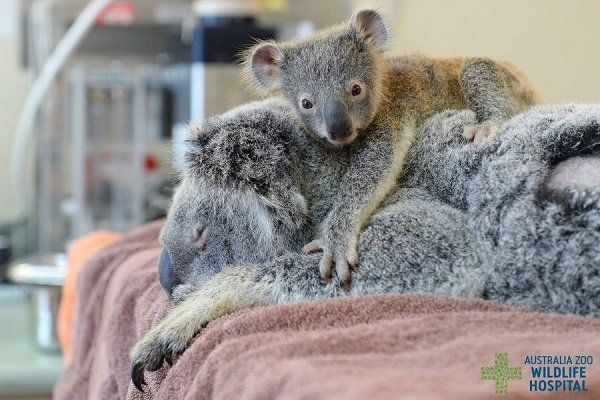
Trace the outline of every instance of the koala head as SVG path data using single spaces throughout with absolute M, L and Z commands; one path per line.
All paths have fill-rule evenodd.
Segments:
M 370 124 L 377 113 L 384 89 L 386 72 L 383 54 L 388 40 L 388 32 L 382 16 L 374 10 L 364 9 L 356 12 L 348 23 L 319 32 L 306 39 L 281 43 L 273 42 L 262 42 L 250 49 L 245 61 L 247 78 L 266 93 L 282 92 L 303 121 L 310 132 L 336 146 L 342 146 L 350 143 Z
M 188 140 L 181 182 L 175 193 L 160 239 L 164 249 L 158 266 L 160 282 L 169 295 L 176 299 L 178 287 L 188 286 L 198 287 L 228 264 L 244 265 L 263 262 L 293 249 L 298 250 L 306 241 L 307 204 L 296 183 L 292 158 L 298 153 L 290 148 L 293 138 L 303 134 L 294 128 L 297 124 L 286 103 L 272 99 L 245 105 L 205 121 L 200 127 L 192 127 Z
M 226 265 L 245 265 L 263 262 L 281 254 L 295 245 L 290 243 L 290 235 L 281 225 L 267 203 L 254 191 L 211 186 L 185 177 L 176 192 L 165 224 L 159 237 L 163 248 L 158 268 L 160 283 L 170 296 L 179 285 L 200 286 Z

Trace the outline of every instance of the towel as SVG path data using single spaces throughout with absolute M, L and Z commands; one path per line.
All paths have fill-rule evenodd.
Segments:
M 490 301 L 415 294 L 398 294 L 350 297 L 244 310 L 212 322 L 170 368 L 166 364 L 158 371 L 146 374 L 145 393 L 138 392 L 130 382 L 129 349 L 148 329 L 159 322 L 172 308 L 156 277 L 156 264 L 161 250 L 157 238 L 162 222 L 156 222 L 127 234 L 92 257 L 80 274 L 78 292 L 75 315 L 74 358 L 54 391 L 55 399 L 150 399 L 272 399 L 495 399 L 496 382 L 482 378 L 482 367 L 494 367 L 497 353 L 508 367 L 520 369 L 521 379 L 510 379 L 504 399 L 543 399 L 541 392 L 530 391 L 533 365 L 525 364 L 526 358 L 541 355 L 572 355 L 591 355 L 594 361 L 586 370 L 586 392 L 579 393 L 558 391 L 546 398 L 559 399 L 600 398 L 600 320 L 588 317 L 544 313 Z

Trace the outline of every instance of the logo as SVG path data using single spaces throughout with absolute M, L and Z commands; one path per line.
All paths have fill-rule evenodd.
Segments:
M 517 367 L 509 366 L 508 361 L 508 353 L 496 353 L 494 366 L 488 367 L 481 367 L 481 381 L 488 380 L 494 381 L 495 385 L 495 394 L 504 394 L 508 393 L 508 382 L 511 380 L 522 380 L 522 374 L 521 367 Z
M 576 355 L 562 354 L 546 355 L 530 355 L 526 356 L 524 363 L 531 372 L 531 377 L 529 383 L 529 390 L 533 392 L 588 392 L 588 386 L 587 388 L 588 369 L 593 363 L 593 356 L 589 354 Z
M 589 368 L 595 360 L 591 354 L 534 354 L 525 356 L 523 363 L 529 374 L 529 392 L 588 392 Z M 510 380 L 523 380 L 522 367 L 509 365 L 508 353 L 496 353 L 494 365 L 481 367 L 481 381 L 494 381 L 496 394 L 507 394 Z

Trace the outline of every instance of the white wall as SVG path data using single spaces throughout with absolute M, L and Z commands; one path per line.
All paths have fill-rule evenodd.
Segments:
M 0 107 L 0 221 L 16 216 L 22 209 L 11 193 L 9 175 L 10 175 L 9 166 L 10 148 L 19 113 L 28 91 L 30 80 L 27 73 L 19 67 L 17 41 L 17 0 L 0 0 Z
M 357 0 L 358 4 L 382 4 L 389 12 L 389 21 L 392 27 L 393 39 L 391 49 L 396 52 L 420 52 L 435 56 L 467 55 L 474 56 L 487 56 L 509 60 L 523 69 L 546 102 L 554 103 L 571 101 L 584 102 L 600 102 L 600 24 L 598 20 L 600 13 L 600 1 L 594 0 L 413 0 L 363 1 Z

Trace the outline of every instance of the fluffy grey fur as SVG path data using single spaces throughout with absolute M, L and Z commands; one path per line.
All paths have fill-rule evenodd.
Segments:
M 406 174 L 404 185 L 425 187 L 440 200 L 451 204 L 464 214 L 485 274 L 485 298 L 552 311 L 600 315 L 600 236 L 600 184 L 592 178 L 598 171 L 581 170 L 581 158 L 586 166 L 594 166 L 600 158 L 600 105 L 536 107 L 514 118 L 504 125 L 499 140 L 489 140 L 473 146 L 466 146 L 456 136 L 463 126 L 472 122 L 475 116 L 468 112 L 446 112 L 430 120 L 414 149 L 415 155 Z M 560 185 L 555 185 L 557 171 L 564 176 Z M 436 136 L 433 132 L 442 133 L 446 136 Z M 574 176 L 578 170 L 582 176 Z
M 293 173 L 302 155 L 297 149 L 301 149 L 299 127 L 285 106 L 273 100 L 260 114 L 253 104 L 208 120 L 200 127 L 192 128 L 181 184 L 175 194 L 166 223 L 161 233 L 161 241 L 165 248 L 159 267 L 162 286 L 176 299 L 184 297 L 190 288 L 200 286 L 225 265 L 249 262 L 263 262 L 289 251 L 298 251 L 312 234 L 307 200 L 301 192 L 300 177 Z
M 354 276 L 351 294 L 398 292 L 417 292 L 480 297 L 560 312 L 600 315 L 600 186 L 582 187 L 577 179 L 558 190 L 547 182 L 557 170 L 567 169 L 573 157 L 593 158 L 600 147 L 600 106 L 567 106 L 559 107 L 539 107 L 515 117 L 503 126 L 497 139 L 468 144 L 462 136 L 463 128 L 477 121 L 472 111 L 446 111 L 426 121 L 411 152 L 408 166 L 395 190 L 388 196 L 359 237 L 360 269 Z M 197 190 L 187 182 L 208 181 L 223 194 L 233 188 L 259 192 L 247 176 L 267 177 L 259 186 L 263 192 L 253 200 L 267 207 L 273 229 L 277 220 L 297 221 L 287 227 L 289 251 L 279 243 L 266 262 L 254 262 L 256 244 L 239 236 L 250 232 L 254 215 L 239 215 L 237 220 L 223 220 L 220 213 L 238 204 L 225 199 L 215 200 L 210 211 L 205 211 L 200 222 L 192 219 L 192 224 L 228 224 L 205 251 L 244 254 L 250 262 L 221 269 L 222 261 L 209 266 L 211 278 L 185 300 L 164 321 L 149 332 L 133 351 L 133 382 L 141 388 L 144 370 L 157 370 L 165 359 L 170 362 L 210 320 L 244 307 L 347 295 L 335 279 L 325 286 L 318 273 L 319 255 L 293 252 L 315 230 L 310 214 L 323 215 L 336 191 L 336 179 L 347 167 L 347 157 L 340 153 L 334 158 L 307 139 L 284 104 L 270 100 L 253 104 L 221 117 L 218 124 L 209 124 L 201 131 L 208 141 L 199 137 L 188 159 L 188 171 L 178 193 Z M 266 160 L 249 155 L 240 163 L 239 153 L 221 151 L 233 138 L 224 139 L 234 132 L 239 138 L 250 134 L 275 156 Z M 175 211 L 171 212 L 162 239 L 167 251 L 176 254 L 174 243 L 183 239 L 176 232 Z M 302 201 L 277 209 L 266 206 L 281 195 L 280 189 L 305 198 L 306 209 L 294 206 Z M 173 209 L 201 209 L 206 197 L 191 197 L 180 206 L 176 196 Z M 184 260 L 173 255 L 173 269 L 190 270 Z M 213 171 L 231 171 L 235 161 L 237 175 Z M 228 236 L 233 224 L 238 226 L 235 236 Z M 204 154 L 211 154 L 211 159 L 198 164 Z M 197 284 L 192 273 L 187 283 Z M 206 165 L 222 165 L 217 170 Z M 325 157 L 328 167 L 319 157 Z

